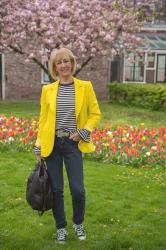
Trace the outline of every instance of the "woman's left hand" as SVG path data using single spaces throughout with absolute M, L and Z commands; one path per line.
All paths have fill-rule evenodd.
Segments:
M 69 139 L 72 139 L 74 141 L 80 141 L 81 139 L 80 134 L 79 136 L 78 132 L 74 132 L 76 133 L 70 135 Z

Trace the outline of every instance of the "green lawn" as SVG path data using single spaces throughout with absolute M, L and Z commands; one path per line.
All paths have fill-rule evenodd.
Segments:
M 72 219 L 71 200 L 65 173 L 65 205 L 68 221 L 68 227 L 69 235 L 67 244 L 64 246 L 60 246 L 55 243 L 53 239 L 53 235 L 55 231 L 53 218 L 50 210 L 41 217 L 28 206 L 25 199 L 26 180 L 35 163 L 35 158 L 32 152 L 20 152 L 8 151 L 4 149 L 0 154 L 0 184 L 1 188 L 0 197 L 0 249 L 5 250 L 35 250 L 68 249 L 73 250 L 92 249 L 97 250 L 101 249 L 114 250 L 166 250 L 166 244 L 166 169 L 162 168 L 138 168 L 119 166 L 86 160 L 84 161 L 85 175 L 85 185 L 87 198 L 85 224 L 87 232 L 87 240 L 84 242 L 78 242 L 72 229 Z M 101 102 L 101 109 L 103 113 L 103 118 L 110 120 L 114 125 L 127 123 L 134 125 L 143 122 L 151 127 L 156 127 L 165 126 L 166 122 L 166 115 L 162 112 L 152 112 L 147 110 L 129 107 L 114 105 L 109 105 L 105 102 Z M 37 116 L 39 111 L 39 104 L 30 102 L 28 103 L 6 103 L 0 103 L 0 113 L 25 117 L 30 117 Z
M 111 124 L 116 126 L 126 124 L 133 125 L 137 125 L 141 123 L 145 123 L 145 126 L 150 127 L 161 127 L 166 126 L 166 112 L 147 110 L 149 109 L 137 108 L 137 107 L 112 104 L 110 104 L 107 102 L 101 102 L 100 105 L 103 115 L 102 119 L 105 120 L 109 120 Z
M 111 124 L 116 126 L 119 125 L 128 124 L 137 125 L 140 123 L 145 123 L 146 126 L 151 127 L 155 126 L 156 127 L 166 126 L 166 114 L 165 112 L 157 111 L 153 111 L 145 109 L 138 108 L 130 106 L 111 104 L 109 102 L 103 101 L 101 103 L 100 101 L 100 106 L 102 113 L 102 120 L 101 125 L 104 120 L 109 120 Z M 38 117 L 40 108 L 39 101 L 31 102 L 10 102 L 6 101 L 4 102 L 0 102 L 0 114 L 13 115 L 29 118 L 34 117 Z
M 15 102 L 3 101 L 5 102 L 0 102 L 0 114 L 4 114 L 8 116 L 15 115 L 13 116 L 26 117 L 24 118 L 38 117 L 39 113 L 40 106 L 39 101 L 36 101 L 32 102 L 33 101 L 25 102 Z

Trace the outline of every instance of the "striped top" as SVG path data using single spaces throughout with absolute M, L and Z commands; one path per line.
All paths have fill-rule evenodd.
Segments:
M 75 103 L 75 95 L 74 82 L 67 84 L 59 84 L 58 95 L 57 94 L 56 122 L 56 129 L 65 129 L 63 130 L 68 131 L 72 134 L 77 131 L 82 139 L 87 142 L 90 142 L 90 132 L 85 129 L 77 129 L 76 122 Z
M 57 96 L 56 101 L 57 99 L 56 108 L 56 130 L 58 129 L 62 129 L 71 133 L 72 134 L 77 131 L 80 136 L 84 141 L 89 142 L 90 142 L 90 132 L 85 129 L 77 129 L 76 122 L 75 103 L 75 94 L 74 83 L 72 82 L 73 83 L 63 84 L 59 84 L 59 87 Z M 36 147 L 34 147 L 34 151 L 37 155 L 38 154 L 40 153 L 40 149 Z
M 70 84 L 59 84 L 59 87 L 57 96 L 56 101 L 57 99 L 56 108 L 56 129 L 63 129 L 68 131 L 72 131 L 77 129 L 76 126 L 75 104 L 75 95 L 74 84 L 72 83 L 68 83 Z

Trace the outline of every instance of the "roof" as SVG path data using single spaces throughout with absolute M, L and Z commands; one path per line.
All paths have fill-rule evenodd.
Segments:
M 144 42 L 143 49 L 146 50 L 166 50 L 166 33 L 162 33 L 164 34 L 139 34 L 139 38 L 140 36 L 143 40 L 144 38 Z
M 158 31 L 162 32 L 166 31 L 166 22 L 164 22 L 160 23 L 156 24 L 158 23 L 149 23 L 145 24 L 142 28 L 141 26 L 141 31 L 156 31 L 160 32 Z

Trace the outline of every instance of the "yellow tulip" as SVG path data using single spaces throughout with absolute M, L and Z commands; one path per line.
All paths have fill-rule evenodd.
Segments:
M 146 139 L 144 135 L 141 139 L 141 141 L 146 141 L 144 140 Z
M 125 138 L 124 136 L 122 139 L 122 142 L 126 142 L 127 140 L 126 136 Z

